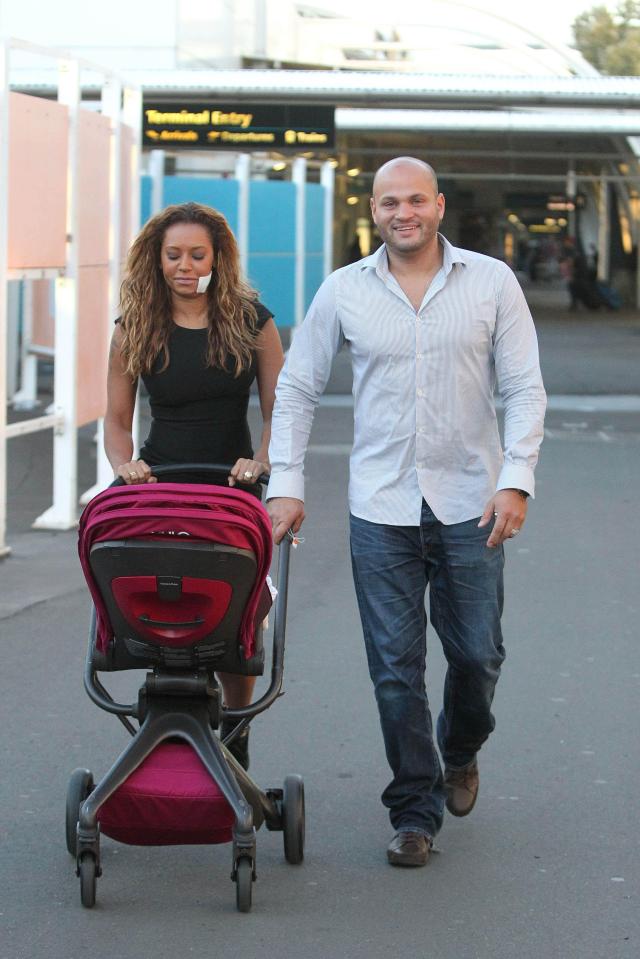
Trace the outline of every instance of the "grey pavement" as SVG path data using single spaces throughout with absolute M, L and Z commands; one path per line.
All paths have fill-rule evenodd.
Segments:
M 288 771 L 304 774 L 307 792 L 308 838 L 305 864 L 295 868 L 284 863 L 280 834 L 259 831 L 254 909 L 248 917 L 235 913 L 229 847 L 138 848 L 103 840 L 103 869 L 95 911 L 84 911 L 63 836 L 64 797 L 69 771 L 81 764 L 101 775 L 127 740 L 118 722 L 92 705 L 81 688 L 89 601 L 75 555 L 75 533 L 32 532 L 27 524 L 47 506 L 46 436 L 18 440 L 10 460 L 10 558 L 0 564 L 0 625 L 3 654 L 0 917 L 0 959 L 69 959 L 218 954 L 234 959 L 278 955 L 293 959 L 354 959 L 404 954 L 425 959 L 632 959 L 640 954 L 637 796 L 640 789 L 637 547 L 640 525 L 636 504 L 640 462 L 640 324 L 635 314 L 568 314 L 545 304 L 535 311 L 547 387 L 552 398 L 538 476 L 538 492 L 524 534 L 508 546 L 505 633 L 508 657 L 496 697 L 497 730 L 481 754 L 481 796 L 470 818 L 445 821 L 436 853 L 425 870 L 393 870 L 383 854 L 391 832 L 378 798 L 388 776 L 363 650 L 348 563 L 346 485 L 352 417 L 344 368 L 338 364 L 330 394 L 317 413 L 308 460 L 308 501 L 303 543 L 293 555 L 284 695 L 253 728 L 252 769 L 261 784 L 277 786 Z M 440 702 L 444 663 L 437 639 L 430 630 L 428 688 L 434 711 Z M 80 439 L 81 489 L 91 484 L 93 445 L 91 430 Z M 108 679 L 117 694 L 134 695 L 136 675 Z

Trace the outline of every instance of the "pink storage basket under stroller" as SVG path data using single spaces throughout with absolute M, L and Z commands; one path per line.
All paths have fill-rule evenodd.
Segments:
M 262 622 L 272 602 L 266 580 L 271 560 L 272 541 L 269 517 L 255 495 L 237 488 L 180 482 L 159 482 L 154 484 L 112 487 L 92 499 L 80 519 L 79 555 L 94 603 L 85 678 L 86 691 L 98 706 L 119 716 L 133 739 L 97 786 L 89 770 L 75 769 L 68 788 L 66 829 L 67 847 L 76 858 L 83 906 L 94 906 L 97 877 L 101 875 L 99 832 L 119 841 L 141 845 L 231 842 L 238 909 L 249 911 L 255 870 L 255 830 L 264 822 L 270 830 L 283 830 L 287 861 L 301 862 L 304 848 L 304 787 L 300 776 L 287 776 L 283 789 L 260 790 L 225 747 L 253 716 L 269 707 L 280 692 L 282 680 L 290 540 L 286 537 L 280 548 L 270 687 L 260 699 L 245 709 L 228 710 L 221 702 L 216 670 L 256 676 L 263 671 Z M 97 672 L 150 668 L 135 704 L 115 704 L 97 676 Z M 203 477 L 228 475 L 229 467 L 194 465 L 154 468 L 156 476 Z M 223 716 L 239 723 L 224 743 L 216 734 Z

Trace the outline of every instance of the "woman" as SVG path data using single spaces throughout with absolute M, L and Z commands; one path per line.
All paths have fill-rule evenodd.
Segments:
M 116 323 L 110 351 L 107 388 L 108 402 L 104 425 L 105 451 L 116 475 L 128 484 L 152 482 L 151 466 L 178 462 L 233 463 L 228 482 L 255 483 L 260 475 L 269 472 L 268 449 L 276 382 L 283 360 L 281 342 L 271 314 L 257 299 L 255 291 L 242 279 L 236 242 L 224 217 L 213 209 L 194 203 L 170 206 L 147 222 L 129 252 L 125 279 L 121 288 L 121 317 Z M 137 458 L 133 455 L 132 423 L 138 380 L 142 378 L 148 391 L 152 418 L 150 432 Z M 233 709 L 250 703 L 256 678 L 220 673 L 225 703 Z M 250 386 L 256 378 L 263 424 L 259 447 L 254 455 L 247 419 Z M 233 753 L 246 768 L 248 764 L 248 728 L 230 744 Z M 233 727 L 223 727 L 225 737 Z

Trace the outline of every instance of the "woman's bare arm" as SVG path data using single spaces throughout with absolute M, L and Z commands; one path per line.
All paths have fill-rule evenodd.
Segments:
M 106 454 L 116 476 L 121 476 L 126 483 L 147 482 L 152 479 L 149 466 L 142 460 L 133 460 L 133 446 L 132 427 L 137 387 L 137 382 L 125 371 L 121 351 L 122 331 L 117 324 L 110 345 L 107 385 L 107 409 L 104 421 L 104 445 Z

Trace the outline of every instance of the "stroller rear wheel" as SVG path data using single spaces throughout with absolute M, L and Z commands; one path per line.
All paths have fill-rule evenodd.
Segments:
M 81 902 L 84 907 L 91 908 L 95 905 L 96 897 L 96 883 L 97 877 L 96 858 L 90 853 L 86 853 L 80 858 L 79 869 L 81 893 Z
M 77 828 L 80 807 L 93 790 L 94 782 L 92 774 L 88 769 L 78 768 L 72 772 L 67 790 L 66 805 L 66 844 L 68 852 L 75 857 L 77 853 Z
M 253 866 L 250 859 L 246 857 L 242 857 L 236 861 L 235 875 L 236 889 L 236 904 L 238 911 L 246 913 L 251 911 L 252 899 Z
M 304 783 L 302 777 L 298 775 L 290 775 L 285 778 L 282 802 L 282 813 L 285 859 L 292 864 L 298 864 L 302 862 L 304 857 L 305 829 L 305 810 Z

